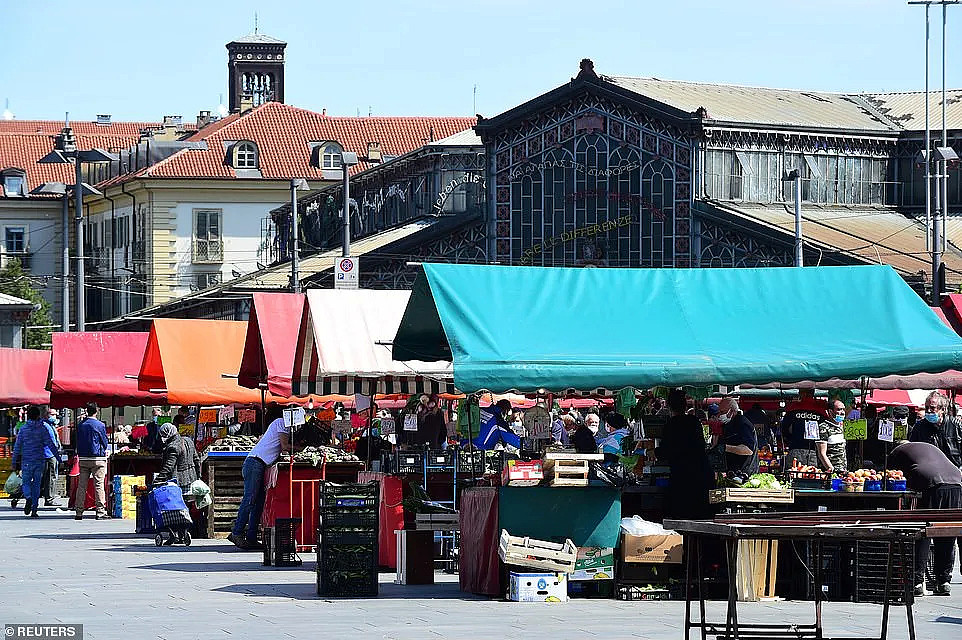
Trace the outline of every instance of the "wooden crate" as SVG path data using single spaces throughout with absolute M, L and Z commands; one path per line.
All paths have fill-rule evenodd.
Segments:
M 588 460 L 549 458 L 543 461 L 545 479 L 550 486 L 588 486 L 589 464 Z
M 714 504 L 725 503 L 794 503 L 794 489 L 769 490 L 741 487 L 728 488 L 716 489 L 709 491 L 710 502 Z
M 776 578 L 778 566 L 778 540 L 738 540 L 736 571 L 736 587 L 738 600 L 744 602 L 752 602 L 775 597 L 776 589 Z
M 213 502 L 208 508 L 207 534 L 209 538 L 225 538 L 230 533 L 244 494 L 242 469 L 246 456 L 226 457 L 208 458 L 205 464 L 205 481 L 210 488 Z
M 576 562 L 578 549 L 571 540 L 567 539 L 564 543 L 555 543 L 523 537 L 511 536 L 506 530 L 502 530 L 499 542 L 499 557 L 506 564 L 515 566 L 532 568 L 555 572 L 568 573 L 573 572 Z

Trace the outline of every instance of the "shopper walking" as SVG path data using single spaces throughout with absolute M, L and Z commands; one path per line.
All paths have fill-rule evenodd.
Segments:
M 291 451 L 291 428 L 285 424 L 279 405 L 272 405 L 268 410 L 267 419 L 273 418 L 264 434 L 246 458 L 242 468 L 242 474 L 244 482 L 244 493 L 233 528 L 228 540 L 243 550 L 258 548 L 257 534 L 265 500 L 264 473 L 267 467 L 274 464 L 282 452 Z
M 56 450 L 45 449 L 45 468 L 42 481 L 41 492 L 45 506 L 53 506 L 55 498 L 54 489 L 59 472 L 61 444 L 57 435 L 57 428 L 60 422 L 57 410 L 49 407 L 44 422 L 57 446 Z
M 23 491 L 25 501 L 24 514 L 37 518 L 41 491 L 42 477 L 45 470 L 46 450 L 58 451 L 59 447 L 54 441 L 46 424 L 40 420 L 41 412 L 38 406 L 30 406 L 27 412 L 27 420 L 17 436 L 13 459 L 13 470 L 21 474 Z
M 176 427 L 171 422 L 160 426 L 158 437 L 163 445 L 162 468 L 154 478 L 154 483 L 175 480 L 182 490 L 185 496 L 189 495 L 190 486 L 200 477 L 201 465 L 200 459 L 193 441 L 180 435 Z
M 892 451 L 888 459 L 888 467 L 904 471 L 908 489 L 922 494 L 916 503 L 918 509 L 962 509 L 962 472 L 939 448 L 925 442 L 903 442 Z M 934 595 L 950 596 L 950 583 L 954 560 L 954 538 L 937 538 L 934 542 L 934 570 L 937 584 Z M 915 569 L 915 596 L 925 595 L 924 582 L 924 573 L 932 540 L 926 536 L 916 542 Z
M 95 486 L 96 519 L 108 519 L 104 482 L 107 466 L 107 454 L 108 440 L 104 423 L 97 418 L 98 408 L 97 403 L 91 402 L 86 405 L 86 417 L 77 427 L 77 454 L 79 458 L 79 474 L 75 500 L 75 520 L 82 520 L 85 508 L 88 482 L 92 476 Z

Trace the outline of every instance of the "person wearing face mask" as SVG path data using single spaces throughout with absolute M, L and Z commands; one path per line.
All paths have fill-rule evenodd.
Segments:
M 723 425 L 722 440 L 728 472 L 739 472 L 748 476 L 758 473 L 759 465 L 757 452 L 758 448 L 757 439 L 753 423 L 740 411 L 738 401 L 733 398 L 726 398 L 719 404 L 719 414 L 717 418 Z
M 847 462 L 846 443 L 843 431 L 843 424 L 847 411 L 843 402 L 837 400 L 832 403 L 830 419 L 821 421 L 819 425 L 819 437 L 815 442 L 818 466 L 823 470 L 829 473 L 837 472 L 847 469 Z
M 916 423 L 910 435 L 910 441 L 917 442 L 926 442 L 939 448 L 956 467 L 962 468 L 962 423 L 958 418 L 947 416 L 948 398 L 939 392 L 935 391 L 927 396 L 925 403 L 925 412 L 923 418 Z
M 574 433 L 571 438 L 571 441 L 574 445 L 578 453 L 597 453 L 598 449 L 597 443 L 595 437 L 598 431 L 600 423 L 600 419 L 598 415 L 594 413 L 589 413 L 585 418 L 584 422 Z

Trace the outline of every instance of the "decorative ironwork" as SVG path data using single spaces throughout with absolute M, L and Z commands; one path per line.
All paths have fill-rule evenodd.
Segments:
M 794 257 L 792 251 L 783 247 L 777 247 L 745 233 L 736 231 L 705 220 L 698 220 L 696 227 L 698 231 L 695 243 L 699 250 L 697 266 L 710 268 L 727 267 L 753 267 L 790 266 L 794 264 Z

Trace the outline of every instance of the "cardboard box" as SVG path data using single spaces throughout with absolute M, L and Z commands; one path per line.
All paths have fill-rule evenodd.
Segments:
M 642 563 L 657 563 L 680 564 L 683 560 L 683 535 L 661 535 L 639 536 L 624 534 L 622 540 L 622 554 L 625 562 Z
M 522 573 L 510 572 L 508 600 L 516 602 L 564 602 L 568 600 L 567 585 L 567 576 L 563 573 Z
M 505 486 L 536 486 L 541 483 L 544 477 L 542 462 L 541 460 L 536 460 L 528 462 L 516 460 L 507 460 L 502 472 L 502 484 Z
M 606 580 L 614 579 L 614 548 L 606 547 L 579 547 L 575 570 L 568 575 L 569 581 Z

